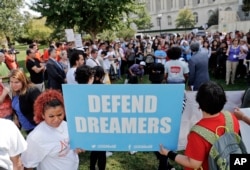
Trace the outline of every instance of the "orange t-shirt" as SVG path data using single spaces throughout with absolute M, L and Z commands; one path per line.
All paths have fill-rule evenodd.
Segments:
M 38 50 L 35 54 L 35 58 L 36 58 L 41 62 L 43 62 L 43 59 L 39 51 Z M 26 56 L 25 63 L 27 62 L 28 58 L 28 56 Z
M 60 61 L 61 57 L 60 56 L 61 51 L 62 50 L 58 49 L 56 51 L 56 60 L 59 61 Z
M 35 58 L 36 58 L 41 62 L 43 62 L 43 60 L 40 52 L 38 50 L 35 54 Z
M 49 56 L 48 49 L 44 49 L 43 58 L 44 62 L 47 62 L 49 58 Z
M 15 69 L 19 68 L 18 67 L 17 63 L 15 59 L 15 55 L 10 54 L 6 53 L 5 54 L 5 62 L 7 66 L 10 70 Z

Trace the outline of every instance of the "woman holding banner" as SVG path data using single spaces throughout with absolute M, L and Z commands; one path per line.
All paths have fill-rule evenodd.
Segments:
M 61 93 L 55 90 L 48 90 L 39 95 L 34 104 L 34 120 L 38 125 L 27 137 L 28 148 L 21 156 L 22 161 L 24 166 L 26 170 L 32 170 L 35 168 L 38 170 L 77 170 L 79 165 L 79 159 L 77 154 L 85 151 L 81 149 L 76 149 L 74 150 L 70 149 L 67 122 L 64 121 L 65 114 L 64 107 L 63 98 Z

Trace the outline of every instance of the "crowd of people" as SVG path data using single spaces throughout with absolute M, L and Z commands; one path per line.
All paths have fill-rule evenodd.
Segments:
M 7 147 L 3 160 L 0 152 L 0 167 L 5 169 L 22 168 L 22 164 L 27 170 L 37 168 L 37 170 L 52 169 L 77 169 L 79 164 L 78 153 L 84 152 L 83 148 L 70 149 L 68 132 L 63 100 L 62 84 L 111 84 L 118 80 L 122 80 L 126 83 L 134 84 L 141 83 L 147 76 L 152 84 L 177 84 L 181 83 L 186 85 L 186 89 L 198 91 L 196 100 L 199 104 L 203 114 L 202 120 L 198 123 L 213 131 L 217 126 L 225 124 L 221 111 L 226 101 L 224 90 L 218 84 L 210 82 L 210 75 L 224 79 L 227 85 L 237 83 L 237 78 L 242 77 L 250 79 L 250 33 L 244 35 L 241 31 L 234 31 L 224 36 L 220 33 L 209 34 L 205 36 L 197 36 L 192 33 L 181 36 L 156 36 L 153 40 L 147 37 L 133 38 L 129 40 L 119 40 L 111 42 L 98 40 L 94 41 L 89 40 L 83 42 L 83 47 L 77 49 L 72 42 L 52 42 L 42 53 L 39 49 L 38 44 L 34 42 L 27 47 L 25 63 L 26 68 L 29 73 L 28 79 L 23 69 L 18 67 L 15 50 L 3 49 L 0 53 L 0 129 L 5 129 L 12 125 L 10 119 L 17 127 L 10 127 L 14 134 L 13 139 L 17 148 L 13 151 L 12 145 Z M 211 145 L 207 144 L 204 148 L 201 146 L 204 141 L 196 134 L 191 133 L 188 138 L 187 149 L 184 156 L 171 154 L 171 158 L 185 167 L 207 169 L 206 155 Z M 99 170 L 105 170 L 106 164 L 106 151 L 92 151 L 90 157 L 90 169 L 95 170 L 96 163 Z M 155 152 L 159 161 L 159 170 L 172 168 L 168 163 L 169 151 L 161 146 L 160 152 Z M 249 119 L 236 107 L 235 114 L 238 119 L 249 123 Z M 211 127 L 206 119 L 210 117 L 219 121 Z M 25 142 L 17 128 L 24 130 L 28 136 Z M 238 122 L 234 116 L 235 132 L 238 133 L 239 129 Z M 194 152 L 196 146 L 200 147 L 199 151 Z M 0 144 L 4 143 L 4 139 L 0 137 Z M 211 88 L 217 96 L 211 95 Z M 204 104 L 211 100 L 211 106 Z M 221 98 L 218 102 L 215 97 Z

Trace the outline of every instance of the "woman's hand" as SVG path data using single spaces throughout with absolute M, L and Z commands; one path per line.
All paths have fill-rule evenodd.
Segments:
M 163 155 L 167 156 L 169 151 L 168 149 L 164 148 L 164 147 L 161 143 L 160 145 L 160 149 L 159 153 L 162 155 Z
M 241 111 L 240 110 L 238 107 L 234 109 L 234 114 L 238 120 L 242 120 L 243 116 L 244 118 L 244 113 Z
M 73 151 L 78 154 L 86 152 L 85 151 L 85 150 L 80 148 L 77 148 Z

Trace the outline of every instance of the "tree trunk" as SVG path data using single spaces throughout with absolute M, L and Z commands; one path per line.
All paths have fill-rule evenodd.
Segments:
M 89 33 L 91 36 L 93 41 L 96 40 L 97 36 L 97 33 L 93 32 L 89 32 Z
M 7 47 L 9 48 L 11 44 L 10 37 L 9 36 L 5 34 L 5 35 L 7 42 Z

